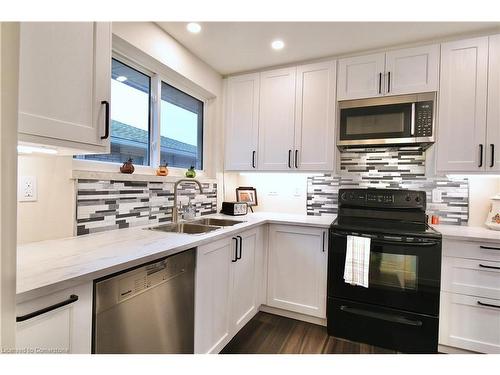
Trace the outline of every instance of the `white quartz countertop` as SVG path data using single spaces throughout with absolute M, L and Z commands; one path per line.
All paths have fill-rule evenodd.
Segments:
M 195 235 L 146 230 L 142 227 L 122 229 L 62 239 L 37 242 L 20 245 L 17 249 L 17 296 L 18 302 L 95 279 L 166 256 L 220 239 L 240 231 L 269 223 L 308 226 L 327 228 L 335 218 L 331 216 L 326 217 L 259 212 L 236 217 L 217 214 L 203 217 L 220 217 L 246 221 L 245 222 L 204 234 Z
M 443 238 L 447 238 L 451 239 L 471 241 L 496 242 L 500 245 L 500 231 L 491 230 L 485 227 L 469 226 L 440 225 L 439 225 L 432 225 L 433 229 L 434 228 L 442 234 Z

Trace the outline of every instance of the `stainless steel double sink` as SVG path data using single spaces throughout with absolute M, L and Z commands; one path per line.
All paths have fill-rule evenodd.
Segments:
M 173 233 L 192 234 L 202 234 L 210 232 L 226 227 L 232 226 L 243 222 L 245 221 L 233 220 L 229 219 L 209 218 L 203 218 L 185 222 L 164 224 L 154 227 L 150 227 L 146 229 Z

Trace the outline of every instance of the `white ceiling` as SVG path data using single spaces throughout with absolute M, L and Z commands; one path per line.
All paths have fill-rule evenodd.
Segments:
M 186 30 L 186 22 L 157 22 L 158 25 L 196 55 L 223 75 L 328 56 L 347 54 L 397 45 L 444 38 L 454 35 L 473 33 L 493 29 L 500 30 L 500 23 L 460 22 L 347 22 L 200 22 L 203 30 L 198 34 L 192 34 Z M 285 42 L 285 48 L 279 51 L 271 50 L 270 45 L 271 41 L 279 38 Z

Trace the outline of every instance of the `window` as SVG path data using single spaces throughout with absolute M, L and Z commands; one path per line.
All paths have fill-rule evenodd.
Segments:
M 131 158 L 136 165 L 149 165 L 150 124 L 151 80 L 149 76 L 113 58 L 112 63 L 111 98 L 111 125 L 110 134 L 111 152 L 107 154 L 86 155 L 80 158 L 109 162 L 121 163 Z
M 203 170 L 203 144 L 204 102 L 161 80 L 159 75 L 151 73 L 147 74 L 145 69 L 138 70 L 113 57 L 112 61 L 110 153 L 78 156 L 76 158 L 81 159 L 120 163 L 132 158 L 135 165 L 154 165 L 166 163 L 170 166 L 184 169 L 193 166 L 199 170 Z M 162 90 L 157 94 L 160 98 L 159 105 L 152 106 L 153 97 L 157 90 Z
M 160 133 L 161 137 L 160 160 L 162 163 L 167 162 L 171 167 L 188 168 L 193 165 L 197 169 L 202 170 L 203 128 L 203 102 L 177 89 L 172 86 L 162 82 L 161 91 L 161 102 Z

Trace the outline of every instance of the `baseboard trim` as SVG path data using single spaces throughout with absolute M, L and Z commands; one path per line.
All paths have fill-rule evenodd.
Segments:
M 289 318 L 323 326 L 327 326 L 327 322 L 326 318 L 321 318 L 310 316 L 304 314 L 293 312 L 286 310 L 265 305 L 261 305 L 259 310 L 264 312 L 282 316 Z
M 440 353 L 451 354 L 479 354 L 479 353 L 471 351 L 453 347 L 448 346 L 439 344 L 438 346 L 438 350 Z

